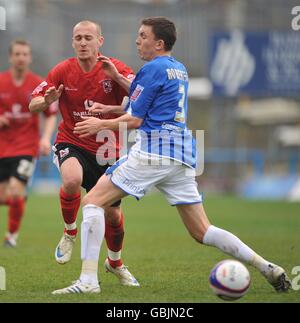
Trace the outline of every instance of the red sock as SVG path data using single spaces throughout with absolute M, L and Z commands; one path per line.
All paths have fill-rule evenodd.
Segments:
M 17 197 L 19 198 L 12 199 L 10 200 L 9 207 L 9 211 L 8 228 L 8 232 L 12 234 L 18 232 L 20 227 L 21 221 L 24 213 L 25 207 L 25 198 L 23 197 Z
M 123 244 L 124 236 L 124 218 L 122 210 L 121 212 L 120 223 L 117 225 L 112 225 L 106 222 L 105 225 L 105 235 L 107 246 L 110 252 L 116 253 L 121 252 Z M 109 262 L 112 267 L 115 268 L 121 266 L 122 266 L 122 261 L 120 256 L 119 259 L 114 258 L 116 259 L 113 260 L 108 257 Z
M 77 234 L 76 221 L 78 212 L 80 205 L 81 200 L 80 195 L 80 193 L 76 194 L 70 195 L 64 192 L 62 188 L 60 190 L 60 199 L 62 214 L 66 226 L 74 224 L 74 227 L 73 227 L 69 229 L 66 227 L 65 232 L 70 235 L 75 235 Z

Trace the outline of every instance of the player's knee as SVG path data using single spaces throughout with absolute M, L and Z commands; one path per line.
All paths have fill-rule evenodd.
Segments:
M 102 207 L 99 203 L 95 198 L 91 192 L 90 192 L 84 196 L 82 200 L 82 205 L 85 206 L 89 204 L 96 205 L 100 207 Z
M 16 201 L 24 198 L 24 192 L 20 190 L 15 188 L 11 188 L 10 191 L 9 197 L 12 201 Z
M 82 183 L 82 179 L 78 176 L 68 176 L 70 177 L 63 178 L 63 188 L 66 193 L 71 194 L 77 194 L 80 189 Z

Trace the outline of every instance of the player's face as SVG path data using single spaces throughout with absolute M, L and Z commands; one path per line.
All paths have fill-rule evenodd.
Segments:
M 22 71 L 27 70 L 32 60 L 30 47 L 26 45 L 15 44 L 12 49 L 12 51 L 9 58 L 10 63 L 12 67 L 13 68 L 19 71 Z
M 75 51 L 76 55 L 78 59 L 83 61 L 92 59 L 96 59 L 99 49 L 103 45 L 104 38 L 98 34 L 96 26 L 93 24 L 80 25 L 80 24 L 74 27 L 73 33 L 72 44 Z
M 139 30 L 138 33 L 138 38 L 137 36 L 136 42 L 138 53 L 142 60 L 149 61 L 150 61 L 157 56 L 158 52 L 162 50 L 163 49 L 162 45 L 163 45 L 161 40 L 156 40 L 154 35 L 152 31 L 152 27 L 150 26 L 142 25 Z

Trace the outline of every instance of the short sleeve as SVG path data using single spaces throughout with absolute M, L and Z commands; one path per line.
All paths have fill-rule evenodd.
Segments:
M 62 80 L 61 73 L 61 69 L 59 65 L 58 65 L 52 69 L 48 74 L 47 78 L 43 81 L 33 90 L 32 94 L 32 98 L 42 96 L 44 96 L 47 89 L 53 86 L 57 87 L 56 88 L 62 83 L 61 78 Z
M 135 117 L 139 118 L 144 119 L 148 111 L 156 97 L 162 86 L 164 81 L 165 76 L 162 72 L 162 70 L 159 66 L 155 65 L 147 64 L 140 70 L 132 84 L 130 92 L 130 99 L 127 108 L 127 113 Z

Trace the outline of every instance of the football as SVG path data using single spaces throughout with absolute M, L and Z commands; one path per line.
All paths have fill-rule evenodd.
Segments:
M 240 298 L 247 293 L 251 282 L 249 270 L 240 262 L 235 260 L 224 260 L 216 265 L 212 270 L 209 277 L 210 285 L 214 293 L 219 297 L 224 300 L 228 301 L 232 301 Z

